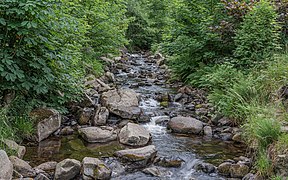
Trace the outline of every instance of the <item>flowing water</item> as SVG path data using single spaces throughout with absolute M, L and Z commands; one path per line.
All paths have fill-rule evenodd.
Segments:
M 211 163 L 217 166 L 225 160 L 240 156 L 245 154 L 245 148 L 243 145 L 235 144 L 232 142 L 225 142 L 218 139 L 208 138 L 200 136 L 177 134 L 170 133 L 164 125 L 157 125 L 155 121 L 161 116 L 164 118 L 168 116 L 187 114 L 191 113 L 191 117 L 194 112 L 187 110 L 184 104 L 170 102 L 164 106 L 157 100 L 157 96 L 165 94 L 175 95 L 175 90 L 165 83 L 165 71 L 157 66 L 154 62 L 142 57 L 141 55 L 135 54 L 130 56 L 130 67 L 124 70 L 120 70 L 115 73 L 117 81 L 119 87 L 134 89 L 141 97 L 140 105 L 143 110 L 145 115 L 150 118 L 150 122 L 141 124 L 152 134 L 152 143 L 156 146 L 159 156 L 179 158 L 184 161 L 180 168 L 163 168 L 164 176 L 160 178 L 145 174 L 140 171 L 124 172 L 122 165 L 112 157 L 114 152 L 126 147 L 117 142 L 113 142 L 105 144 L 89 144 L 80 139 L 76 136 L 68 136 L 61 138 L 51 138 L 41 143 L 37 146 L 31 146 L 27 148 L 27 152 L 24 159 L 28 161 L 33 165 L 37 165 L 44 162 L 53 160 L 60 161 L 66 158 L 72 158 L 82 160 L 86 156 L 103 158 L 113 170 L 112 179 L 121 179 L 125 180 L 134 179 L 190 179 L 208 180 L 213 179 L 225 179 L 216 173 L 207 174 L 202 172 L 197 171 L 193 168 L 196 163 L 203 162 Z

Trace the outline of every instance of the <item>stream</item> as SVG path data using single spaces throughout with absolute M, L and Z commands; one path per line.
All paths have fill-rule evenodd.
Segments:
M 139 180 L 158 179 L 197 179 L 201 180 L 220 179 L 226 179 L 215 172 L 208 174 L 194 169 L 195 164 L 202 162 L 210 163 L 217 166 L 225 160 L 245 155 L 245 147 L 241 144 L 237 144 L 232 141 L 224 141 L 220 139 L 194 135 L 188 135 L 171 133 L 166 127 L 165 121 L 157 125 L 157 119 L 173 117 L 179 115 L 195 117 L 195 110 L 191 110 L 191 106 L 173 101 L 173 97 L 177 94 L 176 88 L 170 85 L 166 84 L 165 69 L 161 68 L 154 62 L 145 57 L 140 54 L 131 54 L 125 63 L 129 65 L 125 68 L 114 71 L 117 87 L 134 89 L 141 96 L 140 105 L 144 113 L 139 123 L 145 127 L 152 134 L 152 139 L 151 144 L 155 145 L 157 150 L 157 156 L 178 158 L 183 160 L 182 166 L 178 168 L 163 168 L 165 176 L 161 177 L 153 177 L 140 171 L 125 172 L 122 165 L 112 156 L 115 151 L 127 148 L 116 141 L 108 143 L 99 143 L 89 144 L 76 135 L 65 136 L 61 137 L 51 137 L 41 142 L 37 145 L 26 145 L 28 151 L 23 159 L 35 166 L 48 161 L 60 161 L 66 158 L 73 158 L 81 161 L 84 157 L 97 157 L 103 159 L 112 170 L 112 179 L 130 180 L 135 179 Z M 119 118 L 111 116 L 107 124 L 114 125 L 119 122 Z M 171 100 L 164 101 L 159 100 L 164 96 Z

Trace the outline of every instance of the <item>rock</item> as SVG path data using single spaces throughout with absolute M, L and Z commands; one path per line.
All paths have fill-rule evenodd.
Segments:
M 240 133 L 236 133 L 232 138 L 232 140 L 236 142 L 240 142 L 241 144 L 242 140 L 241 135 L 243 133 L 238 132 Z
M 110 72 L 106 72 L 105 75 L 106 78 L 107 76 L 108 81 L 113 82 L 115 82 L 115 78 L 114 74 Z
M 85 108 L 81 111 L 80 116 L 78 122 L 80 125 L 84 125 L 89 123 L 94 110 L 94 108 Z
M 87 128 L 82 128 L 78 130 L 78 131 L 82 138 L 88 142 L 93 143 L 103 142 L 107 142 L 112 141 L 117 139 L 117 135 L 116 131 L 113 130 L 113 128 L 105 127 L 85 127 Z
M 275 159 L 273 163 L 274 163 L 275 170 L 277 175 L 280 176 L 284 177 L 288 177 L 288 170 L 287 172 L 288 166 L 288 157 L 287 152 L 284 154 L 285 153 L 281 154 L 276 154 Z
M 35 177 L 36 175 L 36 173 L 34 169 L 25 161 L 15 156 L 10 156 L 9 158 L 13 165 L 14 170 L 21 174 L 24 177 Z
M 84 85 L 85 85 L 85 87 L 94 89 L 95 90 L 98 92 L 105 92 L 112 89 L 110 88 L 112 87 L 110 87 L 102 81 L 100 79 L 96 79 L 95 77 L 95 79 L 88 81 L 86 81 Z
M 36 133 L 37 137 L 37 141 L 39 142 L 45 139 L 51 135 L 53 133 L 60 128 L 61 122 L 61 116 L 59 112 L 53 109 L 44 108 L 40 108 L 32 111 L 30 114 L 31 117 L 36 119 L 38 123 L 37 124 Z
M 109 115 L 109 111 L 106 107 L 102 107 L 98 106 L 96 110 L 95 115 L 93 119 L 92 124 L 95 126 L 105 125 L 108 119 Z
M 196 164 L 194 168 L 197 170 L 200 170 L 206 173 L 212 173 L 216 171 L 216 167 L 213 165 L 209 163 L 199 163 L 197 164 Z
M 68 135 L 72 135 L 74 133 L 74 129 L 70 126 L 68 126 L 64 127 L 62 130 L 61 128 L 60 135 L 64 135 L 64 136 Z
M 80 173 L 81 164 L 78 160 L 72 159 L 65 159 L 57 164 L 54 177 L 55 180 L 68 180 L 72 179 Z
M 112 65 L 110 64 L 114 64 L 114 61 L 106 57 L 100 57 L 100 59 L 106 63 Z
M 175 95 L 174 100 L 176 102 L 177 102 L 182 98 L 183 94 L 181 93 L 179 93 Z
M 204 134 L 204 135 L 208 137 L 212 137 L 213 136 L 213 132 L 211 126 L 206 126 L 203 128 Z
M 10 180 L 12 179 L 13 171 L 13 165 L 9 159 L 5 151 L 1 150 L 0 151 L 0 179 L 6 180 Z
M 151 166 L 153 167 L 146 168 L 143 170 L 142 171 L 143 173 L 148 174 L 155 177 L 161 177 L 169 175 L 165 169 L 159 167 Z
M 219 135 L 222 140 L 224 141 L 228 141 L 232 140 L 233 135 L 231 134 L 233 133 L 220 133 Z
M 135 162 L 141 167 L 143 167 L 150 163 L 155 157 L 157 152 L 156 149 L 157 148 L 153 145 L 150 145 L 145 147 L 134 149 L 123 150 L 117 151 L 116 150 L 115 155 L 125 161 L 131 162 Z
M 122 89 L 118 90 L 113 90 L 106 92 L 102 94 L 101 102 L 103 106 L 107 107 L 109 109 L 110 113 L 112 113 L 126 119 L 137 119 L 140 115 L 141 113 L 141 109 L 139 107 L 139 103 L 138 96 L 134 90 L 128 89 Z
M 88 97 L 90 96 L 86 93 L 84 93 L 83 99 L 80 103 L 80 105 L 82 108 L 87 107 L 95 106 L 93 105 L 95 104 L 91 98 L 92 97 Z
M 37 175 L 34 179 L 35 180 L 50 180 L 50 178 L 48 178 L 45 174 L 41 173 Z
M 247 174 L 249 173 L 249 167 L 243 164 L 232 164 L 230 168 L 230 176 L 233 178 L 242 178 Z
M 243 177 L 242 180 L 264 180 L 264 178 L 257 174 L 248 173 L 248 174 Z
M 226 176 L 229 176 L 230 174 L 230 169 L 232 165 L 233 164 L 229 162 L 225 162 L 221 164 L 220 164 L 217 169 L 218 169 L 219 174 Z
M 86 180 L 100 179 L 102 180 L 106 179 L 110 179 L 112 172 L 106 165 L 105 163 L 96 158 L 85 157 L 82 162 L 82 169 L 83 179 Z
M 17 157 L 21 159 L 22 159 L 26 152 L 26 148 L 23 146 L 18 145 L 15 141 L 10 140 L 6 139 L 4 139 L 3 142 L 8 148 L 17 152 Z
M 172 129 L 173 132 L 180 133 L 185 133 L 198 134 L 202 131 L 203 127 L 203 123 L 195 118 L 187 117 L 178 116 L 171 119 L 168 123 L 168 128 Z
M 183 160 L 179 158 L 169 157 L 157 157 L 154 162 L 156 165 L 164 167 L 181 167 Z
M 48 162 L 46 162 L 39 165 L 33 168 L 35 169 L 39 169 L 45 171 L 54 171 L 56 169 L 57 163 L 58 162 L 52 161 Z
M 155 116 L 157 117 L 152 117 L 152 121 L 156 122 L 155 123 L 155 124 L 160 125 L 164 125 L 168 123 L 170 119 L 170 117 L 168 116 Z
M 232 124 L 233 124 L 231 120 L 225 117 L 222 118 L 218 120 L 218 124 L 221 126 L 228 126 Z
M 121 129 L 119 135 L 119 139 L 120 143 L 132 146 L 145 146 L 149 141 L 151 137 L 150 133 L 142 126 L 133 123 L 129 123 Z

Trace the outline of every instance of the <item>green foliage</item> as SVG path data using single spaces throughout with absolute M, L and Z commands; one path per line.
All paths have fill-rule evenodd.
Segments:
M 277 15 L 274 8 L 271 3 L 265 0 L 261 0 L 255 4 L 251 11 L 244 17 L 244 21 L 241 25 L 240 29 L 237 30 L 235 39 L 236 47 L 234 54 L 239 60 L 233 62 L 238 66 L 244 68 L 248 68 L 257 66 L 261 66 L 265 65 L 266 61 L 272 56 L 275 51 L 279 50 L 279 34 L 278 32 L 279 28 L 277 22 L 276 24 Z
M 258 157 L 256 163 L 256 167 L 258 171 L 259 175 L 264 176 L 262 177 L 266 177 L 272 174 L 273 168 L 271 160 L 267 157 L 267 153 L 263 152 L 261 152 Z

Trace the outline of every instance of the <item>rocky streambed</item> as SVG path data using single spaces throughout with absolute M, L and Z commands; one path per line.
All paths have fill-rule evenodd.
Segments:
M 39 143 L 25 142 L 26 153 L 22 150 L 17 157 L 4 158 L 7 162 L 10 161 L 14 168 L 14 177 L 18 178 L 25 177 L 31 177 L 37 179 L 141 179 L 209 179 L 241 178 L 250 172 L 251 160 L 245 157 L 247 148 L 241 143 L 241 132 L 239 128 L 233 127 L 229 119 L 222 117 L 212 117 L 214 110 L 208 103 L 204 91 L 185 86 L 180 83 L 167 83 L 169 71 L 165 64 L 165 58 L 161 54 L 151 55 L 147 53 L 131 54 L 123 53 L 122 57 L 111 59 L 105 57 L 101 58 L 107 63 L 105 76 L 98 78 L 92 75 L 87 77 L 85 82 L 86 92 L 84 100 L 80 103 L 72 103 L 69 107 L 70 115 L 62 117 L 55 110 L 47 109 L 39 109 L 32 112 L 39 120 L 35 139 Z M 6 157 L 1 151 L 0 156 Z M 7 170 L 12 167 L 6 166 Z

